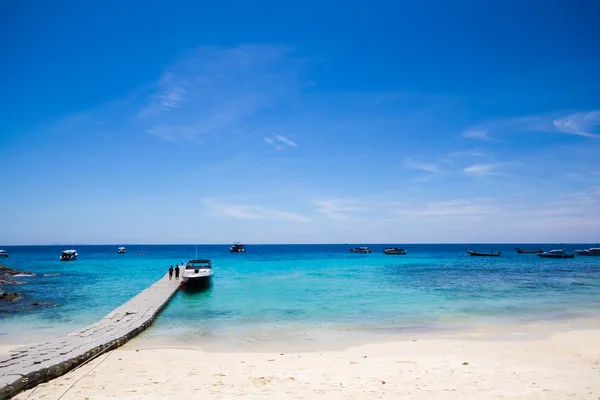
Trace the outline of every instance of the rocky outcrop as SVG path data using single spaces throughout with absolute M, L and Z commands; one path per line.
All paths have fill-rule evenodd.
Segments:
M 35 274 L 31 272 L 21 271 L 16 270 L 8 267 L 2 264 L 0 264 L 0 278 L 4 276 L 5 277 L 17 275 L 35 275 Z
M 19 284 L 23 282 L 17 281 L 12 279 L 4 278 L 0 276 L 0 286 L 2 285 L 15 284 Z
M 36 275 L 32 273 L 24 271 L 19 271 L 8 267 L 0 263 L 0 285 L 6 285 L 19 284 L 24 283 L 14 279 L 14 276 L 27 276 Z
M 33 308 L 46 307 L 55 307 L 59 304 L 44 301 L 28 302 L 31 300 L 26 297 L 24 301 L 19 301 L 24 298 L 22 295 L 16 292 L 6 292 L 6 285 L 12 285 L 25 283 L 14 279 L 14 277 L 25 276 L 31 276 L 36 274 L 29 272 L 18 271 L 0 264 L 0 313 L 14 313 L 25 312 Z
M 31 275 L 35 275 L 30 272 L 24 272 L 15 270 L 4 265 L 0 264 L 0 302 L 13 302 L 17 301 L 21 299 L 21 295 L 18 293 L 5 292 L 1 289 L 3 285 L 11 285 L 24 283 L 17 280 L 13 279 L 14 276 Z
M 8 302 L 17 301 L 21 299 L 21 295 L 15 292 L 13 293 L 3 292 L 5 293 L 0 293 L 0 301 Z

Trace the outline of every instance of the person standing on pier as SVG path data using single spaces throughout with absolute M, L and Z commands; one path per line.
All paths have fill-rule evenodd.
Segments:
M 173 266 L 171 265 L 168 271 L 169 271 L 169 280 L 172 280 L 173 274 Z
M 179 275 L 180 269 L 179 265 L 176 265 L 175 270 L 175 279 L 177 280 L 179 279 Z

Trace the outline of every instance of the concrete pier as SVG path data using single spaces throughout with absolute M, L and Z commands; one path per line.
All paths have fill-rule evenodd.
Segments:
M 166 274 L 164 277 L 121 306 L 117 308 L 97 323 L 74 332 L 65 337 L 42 343 L 22 347 L 12 350 L 8 356 L 0 357 L 0 400 L 8 399 L 25 390 L 64 374 L 100 354 L 120 346 L 147 328 L 158 314 L 178 290 L 178 285 L 182 281 L 170 280 Z

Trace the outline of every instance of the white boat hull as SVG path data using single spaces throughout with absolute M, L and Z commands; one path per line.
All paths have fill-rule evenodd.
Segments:
M 184 271 L 182 275 L 182 286 L 186 288 L 199 287 L 209 287 L 212 283 L 213 272 L 210 269 L 208 272 L 200 270 L 199 272 L 192 271 L 188 272 Z

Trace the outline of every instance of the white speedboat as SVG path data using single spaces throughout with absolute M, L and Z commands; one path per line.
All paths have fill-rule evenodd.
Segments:
M 9 257 L 9 254 L 4 250 L 0 250 L 0 257 Z
M 71 261 L 76 260 L 78 255 L 76 251 L 77 250 L 67 250 L 63 251 L 60 257 L 60 260 L 63 261 Z
M 407 251 L 405 249 L 401 248 L 384 248 L 383 251 L 386 255 L 406 255 L 407 253 Z
M 199 287 L 207 287 L 211 285 L 212 278 L 214 274 L 212 267 L 211 261 L 206 259 L 200 259 L 196 260 L 190 260 L 185 267 L 182 273 L 182 285 L 184 288 Z
M 590 249 L 580 250 L 575 250 L 575 253 L 579 254 L 577 255 L 588 256 L 600 256 L 600 248 L 588 248 Z
M 127 253 L 126 252 L 126 248 L 124 247 L 119 247 L 118 249 L 118 253 L 121 254 Z
M 351 248 L 350 247 L 349 252 L 356 253 L 371 253 L 372 251 L 367 247 L 354 247 L 356 248 Z
M 241 253 L 246 252 L 244 245 L 237 242 L 230 247 L 230 252 L 237 253 Z

